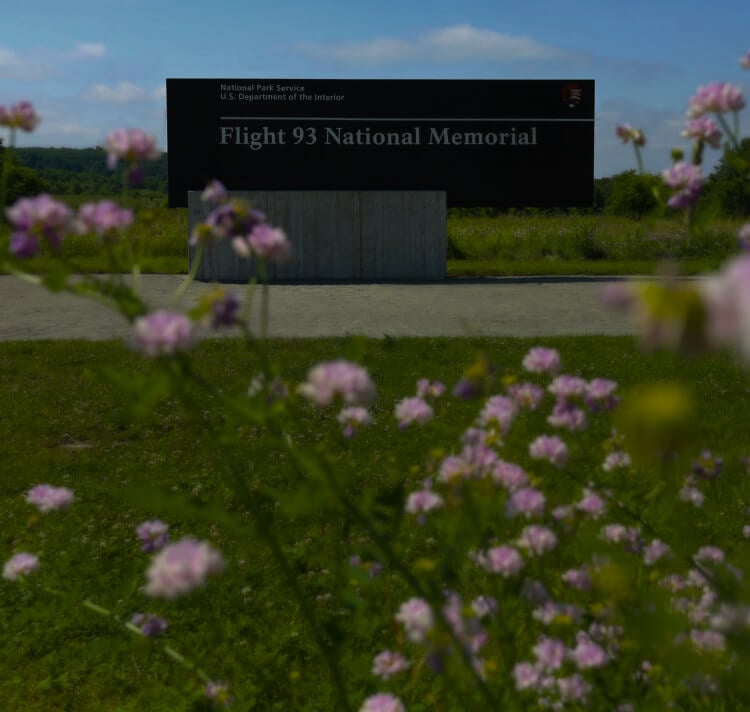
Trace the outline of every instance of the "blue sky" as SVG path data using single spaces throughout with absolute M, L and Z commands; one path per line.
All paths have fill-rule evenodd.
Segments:
M 740 69 L 738 58 L 750 48 L 750 8 L 745 0 L 729 0 L 711 5 L 693 0 L 632 0 L 628 3 L 585 0 L 504 2 L 500 0 L 361 1 L 298 0 L 199 2 L 195 0 L 30 0 L 6 3 L 0 18 L 0 105 L 29 99 L 43 119 L 35 134 L 21 134 L 19 146 L 100 146 L 109 131 L 123 126 L 147 129 L 165 148 L 166 132 L 164 81 L 166 77 L 263 78 L 464 78 L 495 79 L 592 78 L 596 80 L 596 177 L 604 176 L 634 167 L 632 153 L 614 137 L 614 126 L 625 121 L 643 129 L 649 141 L 644 153 L 646 170 L 659 171 L 668 165 L 670 147 L 688 144 L 680 137 L 687 101 L 698 86 L 718 79 L 736 84 L 750 97 L 750 71 Z M 742 122 L 749 134 L 750 113 L 746 108 Z

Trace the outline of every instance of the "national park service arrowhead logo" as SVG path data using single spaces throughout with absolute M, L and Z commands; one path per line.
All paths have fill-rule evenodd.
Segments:
M 583 98 L 583 88 L 574 83 L 568 83 L 562 86 L 562 100 L 570 109 L 574 109 L 579 106 Z

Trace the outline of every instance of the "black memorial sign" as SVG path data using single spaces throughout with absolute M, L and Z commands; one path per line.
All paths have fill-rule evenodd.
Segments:
M 554 207 L 591 205 L 593 196 L 594 114 L 594 81 L 586 80 L 270 80 L 167 79 L 169 205 L 186 206 L 188 190 L 201 190 L 210 179 L 217 178 L 233 190 L 446 190 L 448 206 L 525 206 Z

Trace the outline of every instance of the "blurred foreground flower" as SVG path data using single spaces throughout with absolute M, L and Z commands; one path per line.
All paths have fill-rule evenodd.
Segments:
M 641 130 L 632 128 L 629 124 L 617 125 L 615 131 L 616 135 L 621 138 L 623 143 L 626 143 L 632 141 L 634 145 L 640 147 L 645 146 L 646 142 L 645 136 Z
M 366 370 L 356 364 L 343 360 L 335 360 L 317 365 L 308 372 L 307 381 L 298 387 L 299 393 L 321 406 L 327 406 L 337 397 L 341 397 L 348 405 L 356 405 L 367 406 L 375 399 L 376 393 L 375 386 Z
M 400 700 L 389 693 L 380 693 L 366 699 L 358 712 L 406 712 L 406 709 Z
M 130 226 L 135 218 L 132 210 L 123 208 L 112 201 L 103 200 L 97 203 L 86 203 L 80 207 L 75 221 L 78 232 L 85 233 L 92 232 L 97 234 L 101 237 L 109 237 L 118 231 Z
M 14 581 L 26 576 L 38 568 L 39 564 L 39 560 L 35 555 L 25 552 L 21 552 L 11 557 L 5 564 L 3 568 L 3 577 L 7 580 Z
M 239 256 L 247 258 L 253 256 L 280 264 L 287 261 L 291 258 L 291 244 L 285 232 L 279 228 L 275 228 L 265 223 L 261 223 L 255 226 L 249 234 L 234 237 L 232 241 L 232 247 Z
M 689 118 L 697 118 L 707 113 L 723 114 L 729 112 L 738 112 L 744 108 L 745 102 L 740 89 L 728 83 L 722 82 L 714 82 L 704 87 L 702 85 L 689 100 L 689 108 L 687 114 Z
M 72 504 L 74 497 L 72 490 L 64 487 L 56 487 L 45 484 L 41 484 L 36 486 L 29 490 L 26 496 L 26 501 L 31 504 L 35 505 L 41 512 L 48 512 L 66 508 Z
M 133 336 L 130 343 L 134 349 L 151 357 L 163 355 L 169 355 L 188 349 L 194 342 L 193 324 L 185 315 L 165 310 L 158 310 L 135 320 Z
M 23 101 L 9 107 L 0 105 L 0 126 L 5 126 L 14 129 L 18 128 L 26 132 L 31 132 L 38 124 L 40 120 L 33 107 L 28 101 Z
M 21 198 L 12 206 L 6 209 L 6 215 L 15 231 L 11 237 L 10 251 L 19 258 L 32 258 L 39 251 L 39 239 L 43 237 L 52 248 L 59 248 L 63 238 L 73 230 L 72 213 L 66 205 L 53 199 L 49 194 L 41 194 L 32 198 Z
M 683 209 L 693 204 L 698 200 L 703 183 L 703 175 L 699 166 L 683 162 L 679 162 L 662 172 L 662 177 L 665 184 L 677 192 L 669 199 L 667 204 L 674 209 Z
M 154 556 L 147 573 L 148 583 L 144 590 L 149 596 L 171 599 L 187 593 L 204 584 L 207 577 L 222 572 L 225 567 L 225 563 L 220 553 L 214 549 L 207 543 L 191 538 L 186 538 L 167 546 Z
M 132 166 L 147 160 L 155 160 L 159 158 L 160 154 L 156 147 L 155 138 L 138 129 L 118 129 L 108 135 L 106 141 L 107 165 L 110 170 L 115 169 L 119 161 L 123 160 Z
M 682 137 L 691 138 L 703 142 L 714 148 L 719 148 L 721 144 L 722 136 L 723 135 L 716 121 L 709 117 L 703 116 L 688 121 L 686 128 L 681 133 Z

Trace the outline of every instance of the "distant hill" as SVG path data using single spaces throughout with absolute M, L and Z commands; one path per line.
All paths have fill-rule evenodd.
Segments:
M 82 149 L 66 148 L 31 148 L 17 148 L 15 152 L 19 162 L 23 165 L 36 171 L 48 186 L 49 191 L 55 194 L 94 194 L 106 196 L 118 196 L 122 188 L 122 175 L 120 171 L 111 171 L 107 169 L 105 149 L 99 147 Z M 143 165 L 144 179 L 137 189 L 167 193 L 167 156 L 165 152 L 158 160 L 147 162 Z

